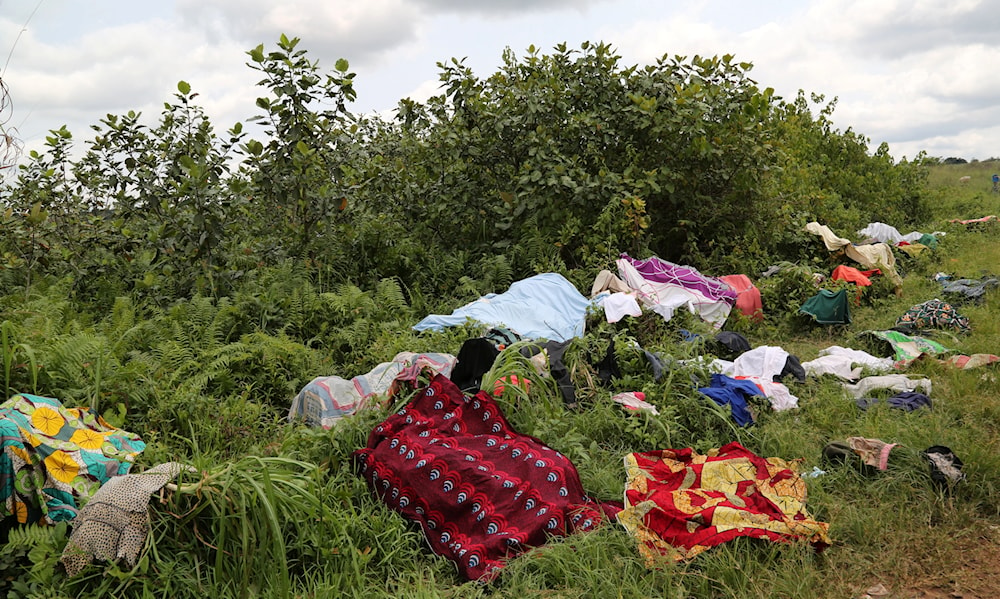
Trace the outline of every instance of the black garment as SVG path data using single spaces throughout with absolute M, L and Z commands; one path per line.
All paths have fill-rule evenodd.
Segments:
M 744 336 L 739 333 L 727 331 L 723 331 L 715 335 L 713 342 L 713 348 L 720 358 L 731 360 L 747 351 L 751 349 L 750 343 Z
M 566 350 L 571 342 L 571 341 L 541 341 L 521 348 L 521 355 L 529 358 L 543 351 L 547 353 L 550 374 L 556 381 L 565 403 L 571 405 L 576 404 L 575 387 L 571 379 L 569 371 L 563 361 Z
M 784 366 L 781 372 L 773 377 L 774 382 L 780 382 L 787 376 L 793 376 L 798 383 L 806 383 L 806 373 L 799 360 L 796 356 L 790 354 L 787 358 Z
M 614 342 L 612 341 L 609 346 L 605 356 L 602 360 L 595 364 L 598 371 L 598 378 L 603 385 L 608 385 L 613 379 L 622 377 L 614 351 Z
M 464 342 L 457 356 L 457 362 L 450 379 L 464 392 L 475 392 L 479 390 L 483 375 L 490 370 L 500 352 L 491 341 L 485 338 L 472 338 Z
M 954 454 L 950 448 L 943 446 L 931 446 L 923 452 L 924 457 L 930 462 L 930 471 L 932 482 L 940 487 L 947 489 L 952 485 L 964 480 L 967 476 L 960 470 L 965 464 Z

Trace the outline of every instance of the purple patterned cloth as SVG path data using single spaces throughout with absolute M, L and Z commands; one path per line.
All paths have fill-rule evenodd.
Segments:
M 628 260 L 639 273 L 647 280 L 663 283 L 680 285 L 697 292 L 712 300 L 724 301 L 734 305 L 739 294 L 728 285 L 719 279 L 705 276 L 695 269 L 690 267 L 677 265 L 654 256 L 643 260 L 635 259 L 624 253 L 620 257 Z

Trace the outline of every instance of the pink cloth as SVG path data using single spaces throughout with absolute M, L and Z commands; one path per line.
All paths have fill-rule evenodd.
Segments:
M 748 276 L 742 274 L 728 275 L 719 278 L 738 294 L 734 308 L 755 322 L 763 320 L 762 302 L 761 297 L 760 290 L 754 286 Z

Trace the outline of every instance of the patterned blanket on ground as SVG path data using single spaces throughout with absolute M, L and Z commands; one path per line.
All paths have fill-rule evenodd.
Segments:
M 625 509 L 618 515 L 618 521 L 638 540 L 640 552 L 652 568 L 663 556 L 678 561 L 691 558 L 712 547 L 741 536 L 788 542 L 797 539 L 807 540 L 818 547 L 829 546 L 828 524 L 813 520 L 805 508 L 806 486 L 791 464 L 779 458 L 761 458 L 734 441 L 705 455 L 696 454 L 691 448 L 627 454 L 626 459 Z
M 47 523 L 73 520 L 82 506 L 112 477 L 127 474 L 136 456 L 146 448 L 137 435 L 113 427 L 84 408 L 66 408 L 56 399 L 23 394 L 15 396 L 0 406 L 0 511 L 0 517 L 14 516 L 19 523 L 33 523 L 43 519 Z
M 550 536 L 564 536 L 573 532 L 591 530 L 621 508 L 592 501 L 584 492 L 576 469 L 569 459 L 536 439 L 513 431 L 494 399 L 482 391 L 473 396 L 464 396 L 455 384 L 439 374 L 413 400 L 374 429 L 365 448 L 354 453 L 362 475 L 374 493 L 392 509 L 420 525 L 433 552 L 454 562 L 465 579 L 492 579 L 508 559 L 545 542 Z

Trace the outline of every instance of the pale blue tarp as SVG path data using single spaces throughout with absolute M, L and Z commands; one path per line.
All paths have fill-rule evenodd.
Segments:
M 489 294 L 456 310 L 450 315 L 429 315 L 414 326 L 414 330 L 441 330 L 448 327 L 464 325 L 468 319 L 490 326 L 504 326 L 526 339 L 546 339 L 556 341 L 564 341 L 574 337 L 582 337 L 584 333 L 586 312 L 591 302 L 580 293 L 573 284 L 558 273 L 543 273 L 512 284 L 507 292 L 500 294 Z

